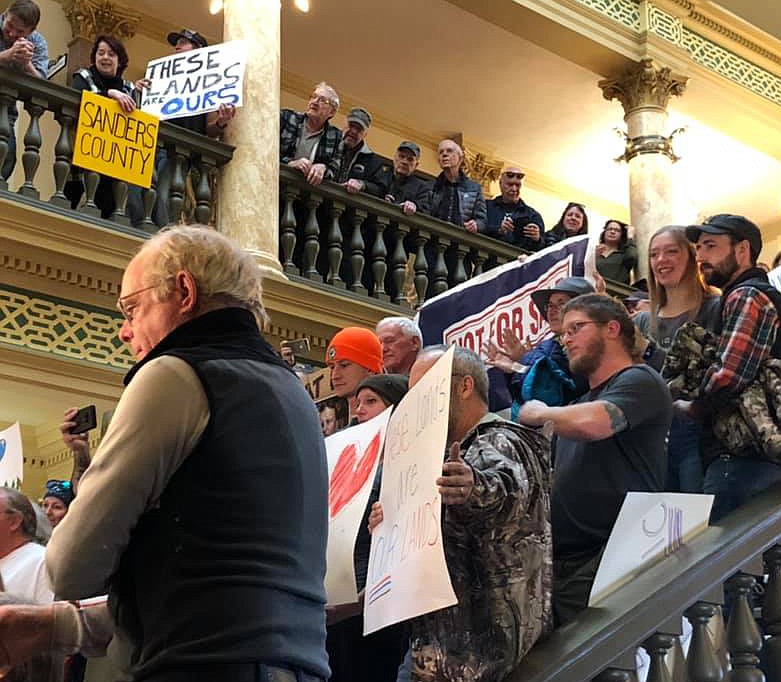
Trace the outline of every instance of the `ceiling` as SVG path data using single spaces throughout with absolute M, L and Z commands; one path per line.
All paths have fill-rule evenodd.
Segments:
M 778 39 L 781 40 L 781 8 L 776 0 L 719 0 L 718 4 L 729 11 Z

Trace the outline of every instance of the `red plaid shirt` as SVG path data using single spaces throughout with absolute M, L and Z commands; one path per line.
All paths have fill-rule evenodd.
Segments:
M 700 390 L 700 400 L 708 410 L 723 405 L 742 390 L 756 377 L 762 362 L 771 357 L 771 350 L 779 330 L 779 317 L 773 302 L 758 289 L 749 285 L 738 287 L 729 293 L 723 303 L 722 316 L 723 326 L 718 349 L 720 359 L 706 371 Z

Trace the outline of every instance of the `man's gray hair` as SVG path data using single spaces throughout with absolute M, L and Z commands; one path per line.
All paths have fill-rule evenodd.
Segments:
M 331 100 L 332 106 L 338 111 L 340 104 L 340 99 L 338 94 L 335 89 L 324 81 L 323 81 L 315 85 L 315 91 L 319 88 L 325 90 L 328 96 Z
M 476 394 L 487 406 L 489 402 L 489 380 L 485 364 L 481 358 L 474 352 L 462 346 L 454 345 L 454 354 L 452 372 L 453 376 L 468 376 L 472 377 Z M 429 355 L 441 356 L 449 350 L 450 346 L 442 344 L 424 347 L 418 356 L 418 360 Z
M 152 253 L 146 274 L 147 278 L 159 280 L 158 296 L 163 298 L 172 291 L 176 273 L 185 270 L 193 276 L 198 290 L 198 311 L 203 312 L 222 307 L 241 307 L 253 313 L 261 330 L 269 320 L 262 301 L 262 271 L 252 255 L 222 234 L 206 226 L 200 225 L 165 227 L 145 243 L 138 253 Z
M 37 529 L 37 523 L 35 511 L 31 502 L 25 495 L 14 489 L 7 487 L 0 487 L 0 494 L 4 495 L 7 511 L 20 515 L 22 520 L 21 529 L 22 534 L 30 540 L 34 540 Z
M 408 337 L 413 337 L 418 339 L 422 345 L 423 342 L 422 333 L 417 323 L 413 320 L 409 318 L 401 316 L 392 316 L 384 318 L 377 323 L 376 328 L 376 332 L 378 335 L 381 328 L 387 326 L 398 326 L 404 335 Z

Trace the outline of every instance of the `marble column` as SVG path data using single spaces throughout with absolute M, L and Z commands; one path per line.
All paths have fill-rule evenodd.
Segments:
M 672 73 L 669 68 L 656 66 L 651 59 L 644 59 L 618 78 L 601 80 L 598 84 L 605 98 L 619 100 L 624 108 L 627 136 L 624 158 L 629 165 L 630 214 L 639 254 L 637 277 L 647 277 L 647 253 L 650 236 L 659 228 L 672 222 L 673 204 L 672 165 L 676 159 L 672 149 L 670 134 L 667 128 L 667 107 L 670 97 L 683 95 L 688 78 Z
M 233 159 L 222 170 L 218 202 L 218 226 L 220 231 L 235 239 L 246 249 L 254 254 L 268 276 L 284 277 L 278 257 L 279 129 L 280 89 L 280 0 L 226 0 L 224 7 L 224 41 L 244 40 L 247 48 L 247 70 L 245 76 L 244 103 L 226 130 L 225 141 L 235 147 Z

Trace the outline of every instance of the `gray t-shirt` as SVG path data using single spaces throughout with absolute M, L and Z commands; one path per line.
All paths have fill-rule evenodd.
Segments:
M 574 404 L 596 401 L 607 401 L 620 408 L 627 421 L 627 428 L 611 437 L 597 441 L 575 441 L 558 436 L 556 444 L 551 507 L 555 559 L 578 559 L 596 555 L 606 543 L 627 491 L 658 492 L 663 490 L 667 466 L 666 441 L 672 417 L 672 401 L 666 384 L 655 370 L 645 365 L 633 365 L 619 372 L 577 400 Z

